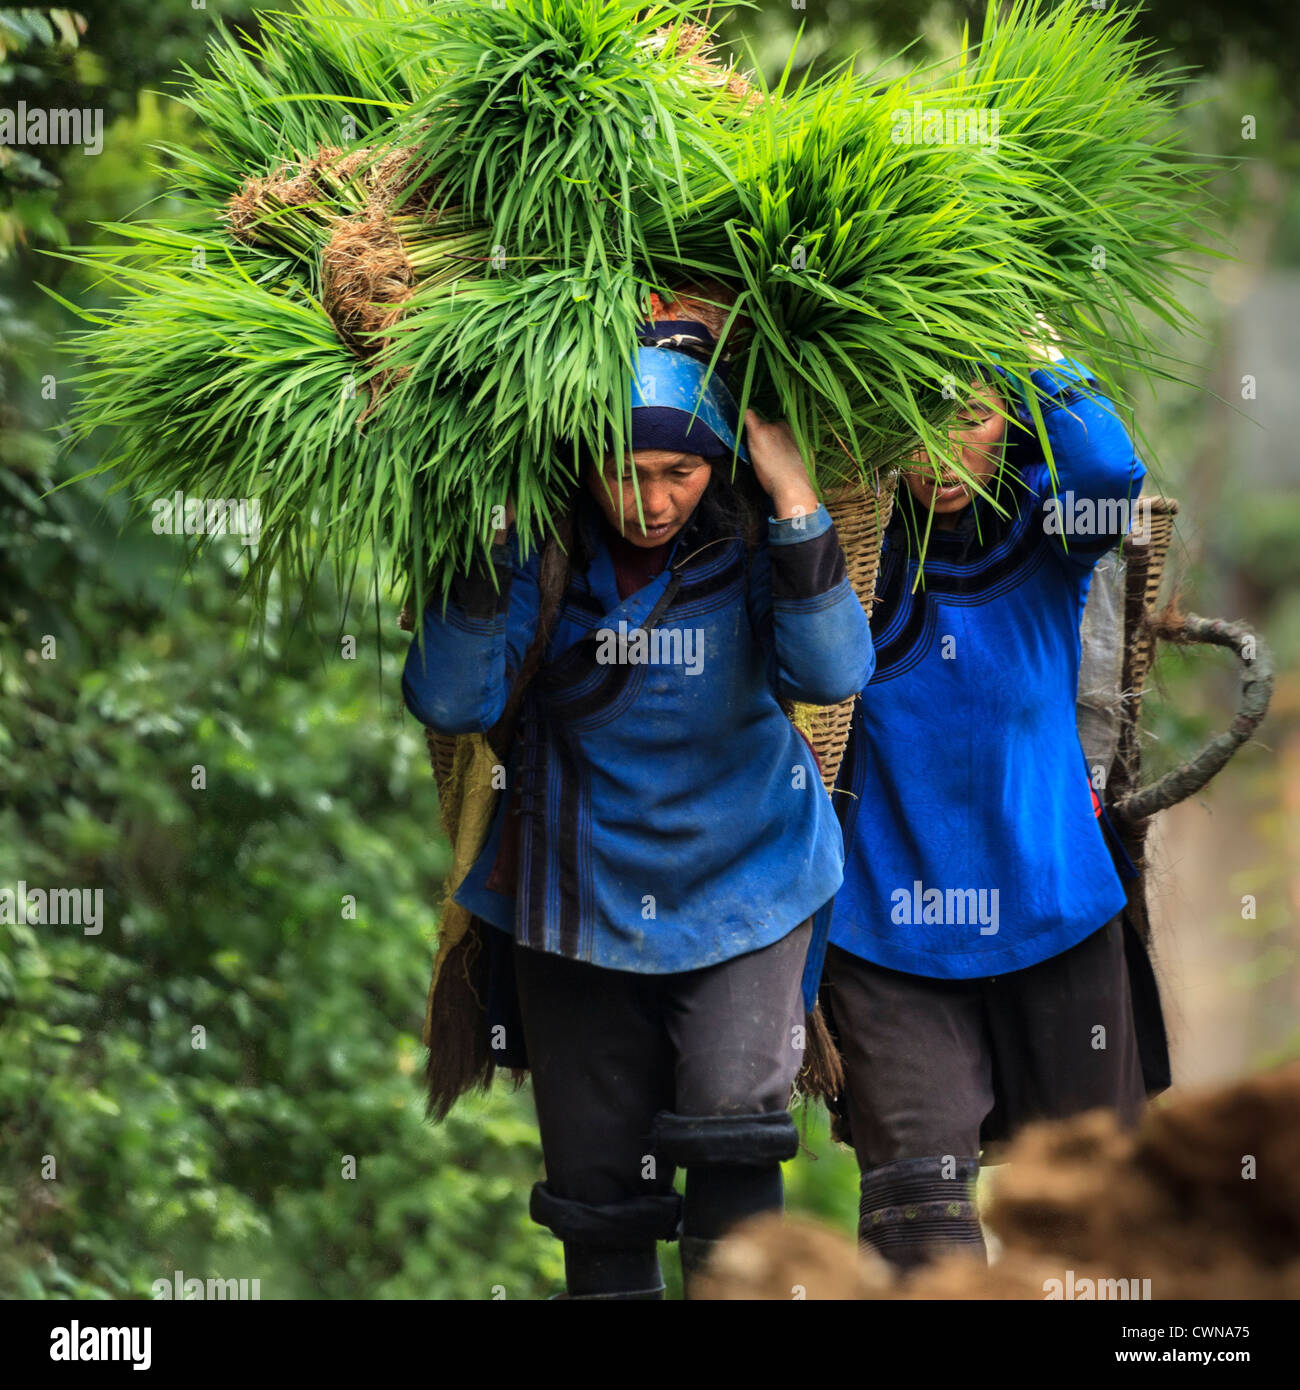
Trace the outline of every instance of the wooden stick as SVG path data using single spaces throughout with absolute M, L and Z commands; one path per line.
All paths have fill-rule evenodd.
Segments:
M 1273 688 L 1273 662 L 1269 647 L 1246 623 L 1204 618 L 1189 613 L 1173 624 L 1153 624 L 1154 635 L 1182 645 L 1201 644 L 1219 645 L 1234 651 L 1242 665 L 1242 685 L 1236 713 L 1228 730 L 1216 736 L 1194 757 L 1147 786 L 1140 787 L 1116 802 L 1112 813 L 1132 826 L 1198 792 L 1218 773 L 1239 748 L 1252 736 L 1267 712 Z

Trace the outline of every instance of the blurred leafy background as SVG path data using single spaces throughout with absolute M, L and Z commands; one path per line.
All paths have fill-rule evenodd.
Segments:
M 98 287 L 42 251 L 95 239 L 95 223 L 133 216 L 160 197 L 154 144 L 200 138 L 169 93 L 178 63 L 199 64 L 216 20 L 256 25 L 251 6 L 231 0 L 120 0 L 109 8 L 0 10 L 0 106 L 91 107 L 104 111 L 104 150 L 0 148 L 0 885 L 102 887 L 105 929 L 94 937 L 70 927 L 0 925 L 0 1297 L 149 1297 L 153 1280 L 187 1276 L 260 1279 L 263 1298 L 535 1298 L 562 1286 L 560 1248 L 527 1218 L 528 1191 L 541 1166 L 529 1095 L 501 1085 L 434 1130 L 422 1121 L 420 1024 L 445 853 L 420 729 L 402 712 L 397 675 L 406 640 L 393 623 L 376 632 L 324 580 L 305 607 L 278 609 L 256 630 L 239 591 L 239 545 L 215 549 L 191 568 L 101 480 L 50 490 L 94 463 L 100 440 L 60 449 L 76 365 L 55 351 L 68 317 L 38 286 L 93 304 Z M 1300 12 L 1282 0 L 1253 5 L 1155 0 L 1141 20 L 1172 66 L 1195 63 L 1184 118 L 1196 149 L 1223 155 L 1221 231 L 1236 261 L 1213 266 L 1196 302 L 1205 336 L 1172 344 L 1207 390 L 1135 392 L 1161 485 L 1185 505 L 1174 562 L 1187 608 L 1254 621 L 1278 650 L 1279 686 L 1265 734 L 1197 801 L 1166 814 L 1158 837 L 1157 928 L 1180 1082 L 1229 1075 L 1299 1052 L 1297 934 L 1300 900 L 1300 473 L 1294 460 L 1300 413 L 1292 378 L 1300 362 L 1300 127 L 1290 98 L 1300 64 Z M 809 0 L 806 9 L 769 5 L 731 15 L 724 30 L 770 73 L 781 68 L 800 24 L 807 59 L 878 64 L 944 54 L 980 5 L 920 0 Z M 1148 709 L 1151 766 L 1167 766 L 1226 718 L 1235 681 L 1226 659 L 1166 653 Z M 807 1154 L 786 1167 L 790 1204 L 851 1230 L 856 1204 L 855 1165 L 807 1115 Z

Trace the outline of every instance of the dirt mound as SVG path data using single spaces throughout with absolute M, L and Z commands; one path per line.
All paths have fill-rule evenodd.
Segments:
M 891 1274 L 884 1260 L 870 1251 L 858 1252 L 852 1243 L 832 1230 L 811 1220 L 768 1214 L 746 1221 L 718 1246 L 696 1297 L 707 1299 L 748 1300 L 827 1300 L 864 1299 L 881 1296 L 891 1285 Z
M 995 1265 L 957 1254 L 895 1282 L 873 1254 L 866 1264 L 849 1239 L 808 1222 L 762 1217 L 737 1229 L 719 1248 L 711 1269 L 707 1296 L 718 1298 L 792 1298 L 791 1287 L 806 1286 L 808 1297 L 876 1299 L 1300 1298 L 1300 1062 L 1226 1086 L 1180 1095 L 1149 1109 L 1135 1131 L 1122 1131 L 1111 1114 L 1102 1111 L 1026 1128 L 1009 1149 L 984 1217 L 1003 1245 Z

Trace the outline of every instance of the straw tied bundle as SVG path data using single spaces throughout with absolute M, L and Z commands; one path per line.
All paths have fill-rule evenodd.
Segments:
M 91 325 L 69 343 L 87 361 L 74 431 L 116 430 L 102 467 L 142 500 L 173 493 L 261 499 L 262 541 L 248 556 L 248 587 L 264 605 L 273 576 L 308 586 L 327 564 L 346 588 L 368 554 L 377 594 L 398 592 L 416 613 L 491 544 L 494 510 L 512 499 L 521 537 L 559 558 L 581 454 L 630 437 L 629 374 L 637 326 L 653 312 L 688 313 L 716 326 L 739 405 L 789 422 L 838 525 L 858 595 L 868 607 L 894 467 L 921 447 L 944 469 L 948 425 L 969 380 L 994 361 L 1023 381 L 1031 366 L 1021 331 L 1042 311 L 1115 396 L 1117 372 L 1165 373 L 1145 325 L 1182 316 L 1175 280 L 1197 248 L 1191 233 L 1204 174 L 1172 148 L 1166 79 L 1146 73 L 1127 16 L 1067 5 L 999 7 L 954 62 L 886 82 L 846 70 L 796 84 L 741 75 L 684 3 L 645 7 L 623 0 L 301 0 L 298 14 L 264 14 L 256 40 L 220 36 L 185 98 L 206 137 L 202 148 L 171 150 L 177 218 L 112 226 L 113 244 L 68 253 L 118 294 L 109 309 L 72 309 Z M 492 1075 L 491 1059 L 461 1026 L 479 1018 L 472 930 L 446 908 L 433 1012 L 434 1110 Z M 444 817 L 460 864 L 489 808 L 476 781 L 493 748 L 433 742 Z M 997 142 L 942 145 L 900 138 L 898 111 L 996 115 Z M 849 719 L 838 712 L 795 710 L 833 779 Z M 443 982 L 460 994 L 443 1008 Z

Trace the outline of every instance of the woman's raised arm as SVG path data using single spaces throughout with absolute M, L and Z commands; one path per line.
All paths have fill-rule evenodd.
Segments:
M 407 653 L 402 685 L 406 706 L 425 725 L 445 735 L 488 731 L 501 717 L 513 682 L 537 627 L 539 604 L 538 576 L 539 552 L 535 547 L 526 565 L 518 561 L 518 536 L 511 528 L 503 542 L 492 545 L 491 560 L 478 556 L 468 573 L 455 576 L 444 607 L 441 598 L 432 601 L 423 614 L 423 649 L 417 636 Z

